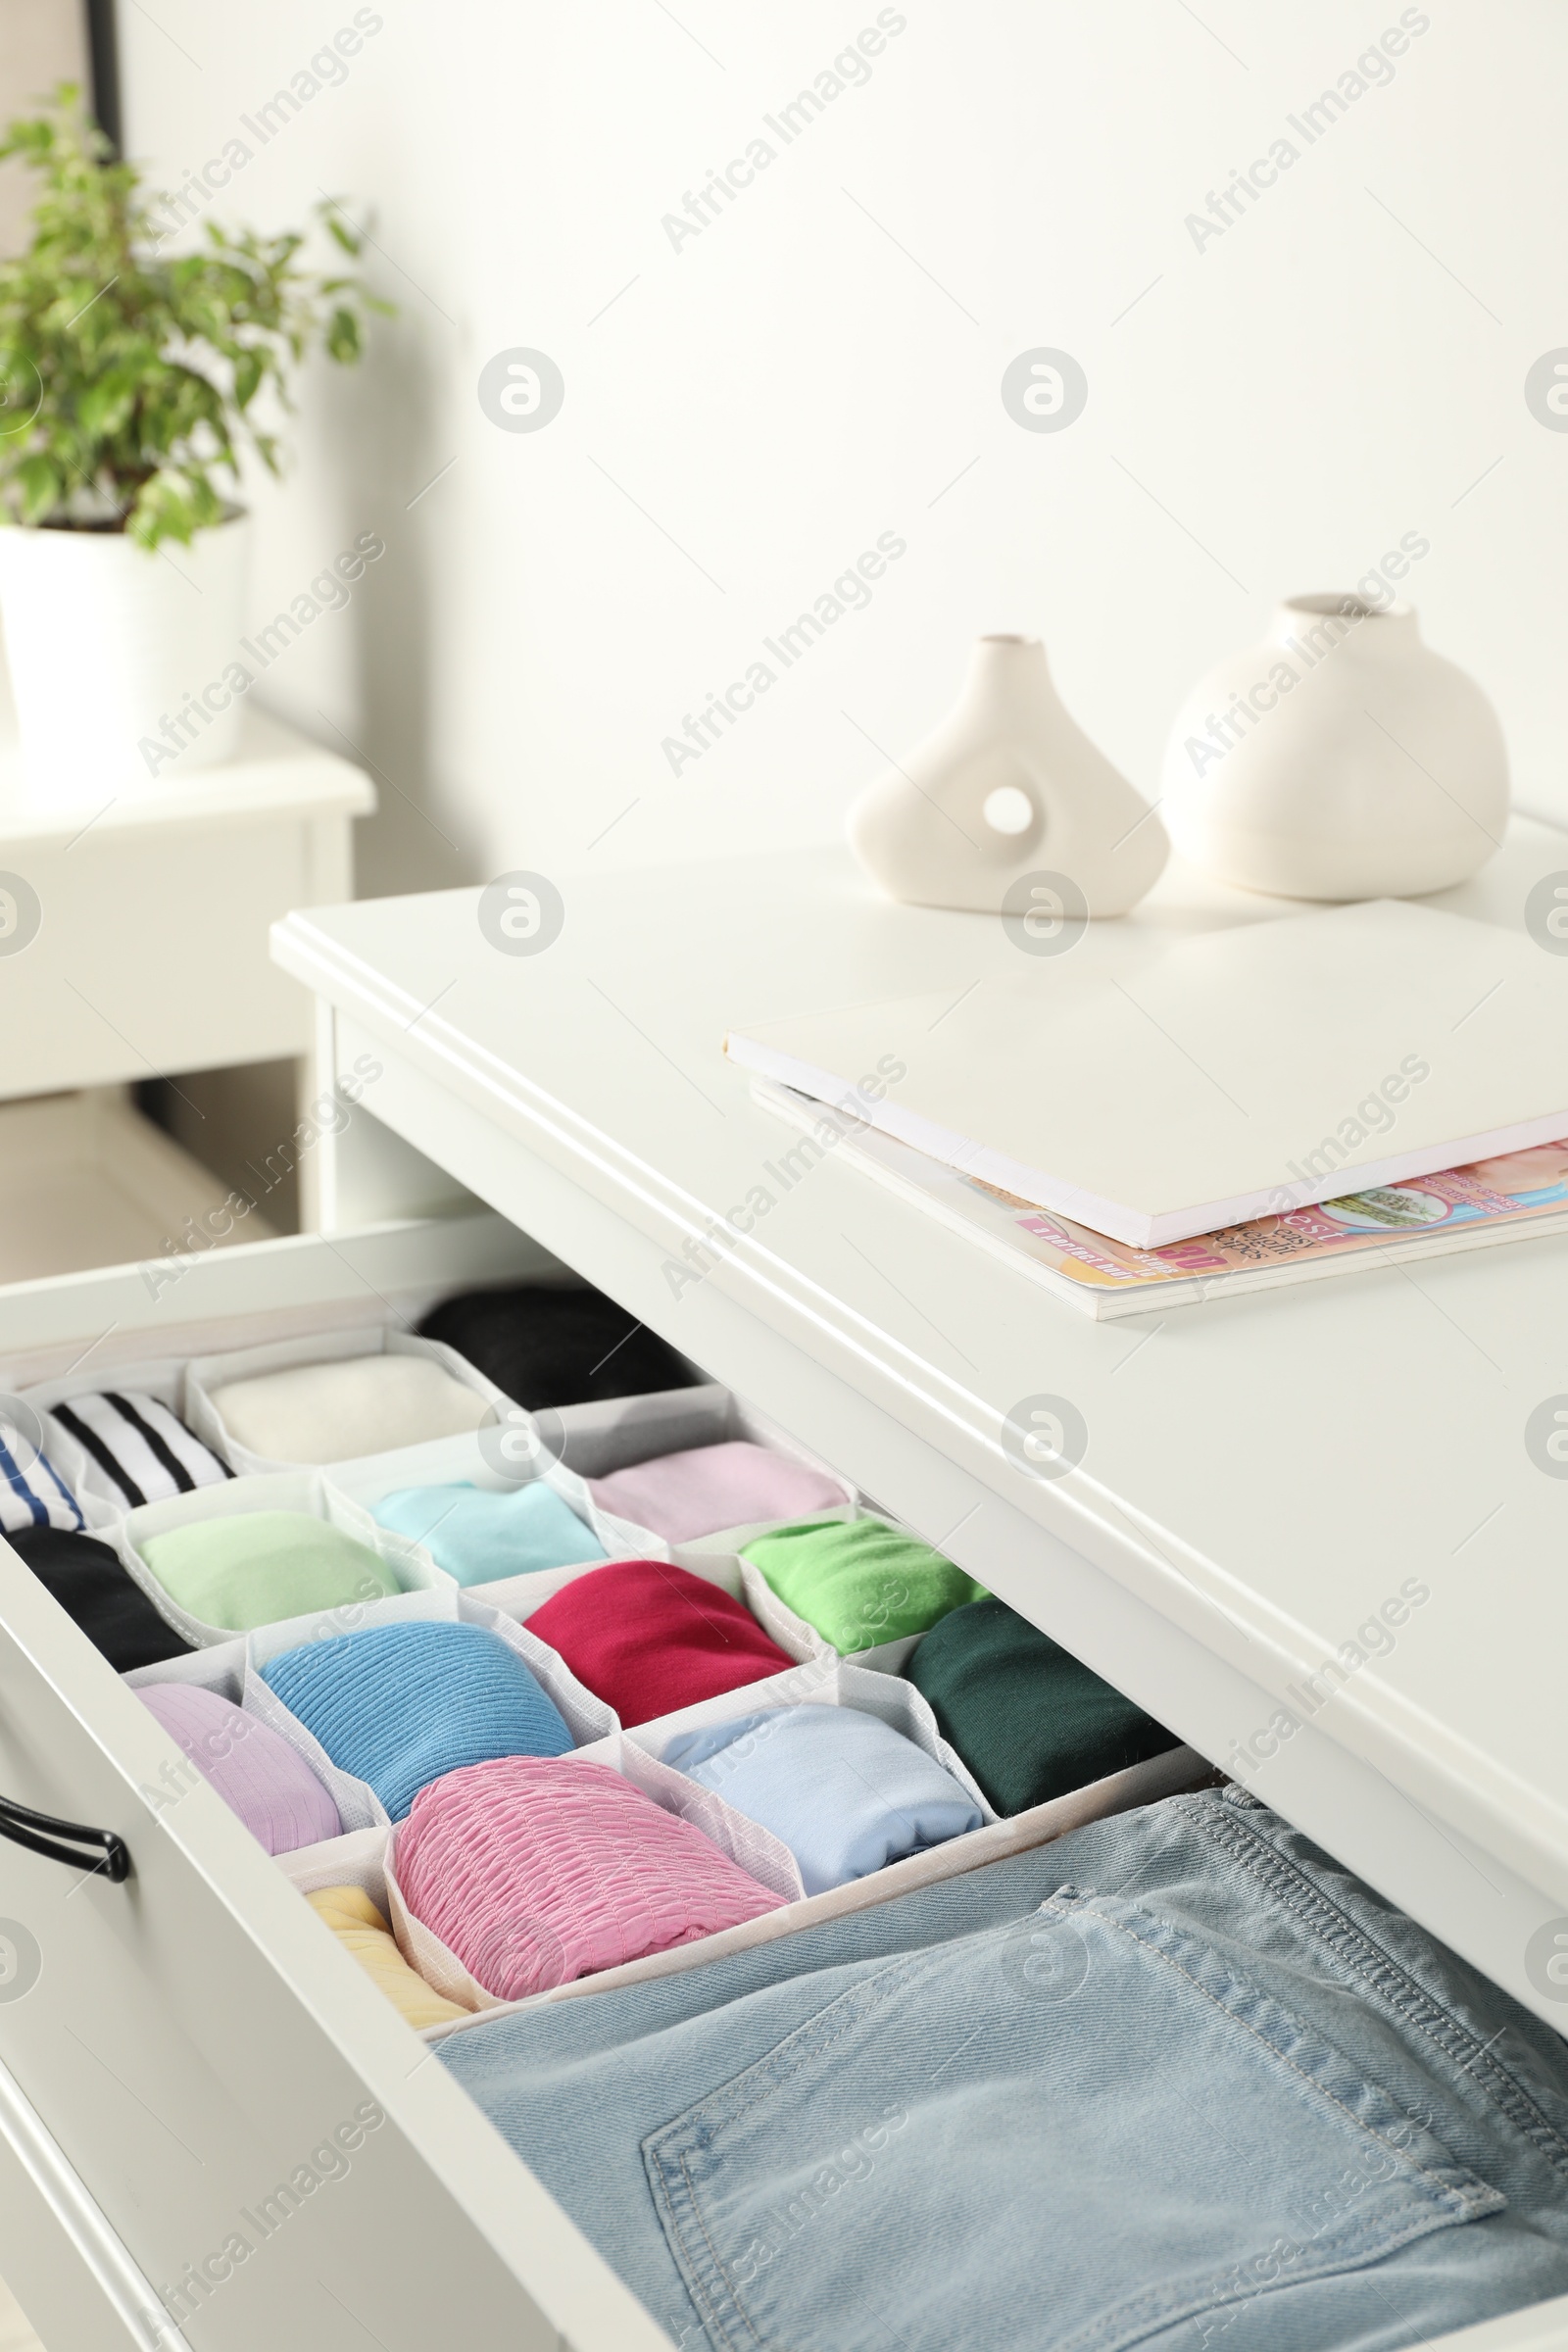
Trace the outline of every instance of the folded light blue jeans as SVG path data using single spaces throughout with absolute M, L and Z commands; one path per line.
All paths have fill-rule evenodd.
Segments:
M 659 1982 L 495 2020 L 438 2045 L 445 2063 L 678 2344 L 750 2352 L 1108 2352 L 1145 2344 L 1225 2352 L 1388 2352 L 1568 2290 L 1568 2044 L 1243 1791 L 1176 1797 L 850 1918 Z

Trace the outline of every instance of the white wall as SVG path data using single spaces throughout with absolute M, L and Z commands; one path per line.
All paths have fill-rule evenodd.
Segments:
M 82 86 L 88 77 L 85 13 L 59 0 L 6 0 L 0 11 L 0 123 L 34 111 L 60 81 L 71 80 Z M 37 193 L 33 177 L 14 159 L 0 166 L 0 254 L 8 257 L 24 247 L 28 237 L 27 215 Z M 4 2314 L 0 2311 L 0 2352 L 4 2346 Z
M 228 216 L 279 225 L 327 189 L 371 208 L 374 281 L 402 307 L 358 379 L 312 370 L 293 478 L 262 496 L 261 619 L 366 527 L 388 543 L 348 612 L 324 615 L 264 681 L 269 699 L 325 742 L 362 745 L 394 786 L 362 851 L 362 889 L 425 887 L 525 864 L 562 872 L 831 837 L 855 789 L 943 713 L 977 630 L 1039 630 L 1072 709 L 1136 782 L 1152 791 L 1169 719 L 1189 682 L 1224 649 L 1252 640 L 1277 594 L 1348 585 L 1411 530 L 1432 544 L 1407 585 L 1432 641 L 1478 675 L 1501 710 L 1523 803 L 1568 813 L 1562 760 L 1568 438 L 1536 422 L 1522 397 L 1530 363 L 1568 339 L 1568 14 L 1557 0 L 1330 0 L 1284 10 L 1276 0 L 907 0 L 874 71 L 787 146 L 762 124 L 879 17 L 875 0 L 662 1 L 375 0 L 382 29 L 265 148 L 238 126 L 354 16 L 352 0 L 275 0 L 266 12 L 163 0 L 122 14 L 129 142 L 171 180 L 240 135 L 257 151 L 220 201 Z M 716 745 L 673 776 L 661 743 L 886 531 L 907 543 L 864 611 L 848 612 Z M 1066 348 L 1088 371 L 1088 409 L 1062 433 L 1021 430 L 999 397 L 1006 363 L 1038 345 Z M 564 372 L 565 406 L 541 432 L 498 430 L 475 396 L 485 361 L 511 346 L 542 348 Z M 1314 145 L 1285 124 L 1402 17 L 1429 26 Z M 1301 154 L 1242 219 L 1199 249 L 1184 219 L 1284 132 Z M 761 133 L 777 156 L 703 233 L 673 246 L 661 219 Z

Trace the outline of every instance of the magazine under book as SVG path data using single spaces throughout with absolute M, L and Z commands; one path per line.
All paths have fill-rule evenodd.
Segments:
M 1381 1262 L 1401 1262 L 1568 1229 L 1568 1141 L 1538 1146 L 1393 1186 L 1377 1187 L 1150 1250 L 1122 1244 L 936 1160 L 857 1119 L 769 1080 L 753 1086 L 754 1099 L 799 1127 L 815 1130 L 825 1118 L 843 1130 L 834 1156 L 847 1159 L 1100 1320 L 1314 1279 Z

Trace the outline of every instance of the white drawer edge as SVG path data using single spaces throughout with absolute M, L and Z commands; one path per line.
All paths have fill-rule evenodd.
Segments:
M 373 1320 L 385 1307 L 387 1294 L 431 1291 L 550 1272 L 555 1262 L 525 1236 L 489 1211 L 450 1217 L 398 1219 L 330 1237 L 308 1233 L 223 1247 L 188 1259 L 110 1266 L 0 1289 L 0 1358 L 17 1387 L 67 1368 L 77 1349 L 84 1360 L 114 1336 L 158 1334 L 158 1346 L 137 1345 L 136 1354 L 175 1352 L 204 1327 L 272 1311 L 296 1314 L 344 1306 Z M 61 1364 L 46 1361 L 50 1350 L 65 1350 Z
M 0 2063 L 0 2133 L 31 2180 L 123 2329 L 127 2343 L 156 2348 L 166 2334 L 179 2334 L 163 2310 L 159 2298 L 9 2070 Z
M 1558 2297 L 1430 2340 L 1425 2352 L 1563 2352 L 1568 2345 L 1568 2298 Z

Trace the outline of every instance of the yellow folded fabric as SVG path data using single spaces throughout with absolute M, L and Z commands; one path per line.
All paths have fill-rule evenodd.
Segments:
M 311 1891 L 306 1899 L 412 2028 L 422 2029 L 467 2015 L 466 2010 L 433 1991 L 406 1961 L 383 1915 L 359 1886 L 345 1886 Z

